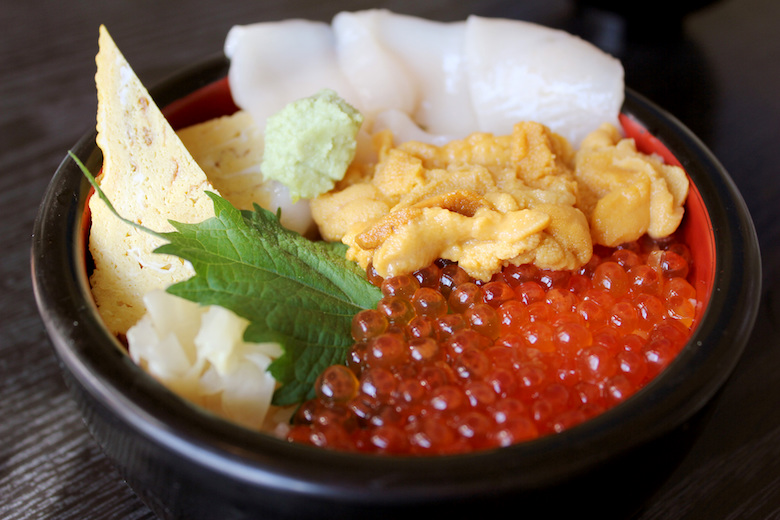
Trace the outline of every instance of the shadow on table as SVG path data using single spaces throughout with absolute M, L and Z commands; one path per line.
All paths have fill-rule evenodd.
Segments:
M 578 0 L 575 4 L 574 14 L 566 20 L 563 28 L 589 41 L 622 61 L 624 67 L 626 85 L 668 111 L 680 120 L 707 144 L 711 142 L 713 103 L 717 93 L 717 87 L 705 57 L 696 44 L 686 34 L 684 25 L 686 17 L 698 10 L 715 2 L 711 0 L 679 0 L 675 2 L 664 2 L 647 9 L 642 9 L 633 2 L 605 0 Z

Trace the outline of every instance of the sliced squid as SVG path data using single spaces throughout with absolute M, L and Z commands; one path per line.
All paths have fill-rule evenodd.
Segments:
M 276 22 L 264 22 L 231 28 L 225 41 L 224 52 L 231 61 L 228 78 L 235 104 L 250 113 L 262 133 L 267 119 L 290 102 L 312 95 L 324 88 L 332 89 L 348 102 L 354 103 L 358 100 L 337 63 L 332 28 L 326 23 L 295 19 Z
M 347 79 L 358 94 L 362 107 L 370 117 L 382 111 L 395 110 L 407 114 L 427 133 L 465 137 L 474 130 L 476 121 L 471 107 L 466 63 L 464 51 L 465 24 L 461 22 L 443 23 L 377 9 L 352 13 L 342 12 L 335 16 L 332 25 L 335 37 L 338 62 Z
M 623 68 L 618 60 L 599 50 L 589 43 L 563 31 L 517 20 L 493 19 L 471 16 L 466 23 L 466 54 L 472 103 L 479 130 L 496 134 L 511 134 L 513 125 L 520 121 L 534 121 L 542 123 L 565 137 L 576 147 L 588 133 L 594 130 L 604 121 L 616 125 L 624 94 Z
M 331 24 L 301 20 L 259 23 L 231 28 L 225 43 L 225 54 L 231 58 L 229 81 L 236 104 L 249 112 L 262 129 L 267 118 L 293 100 L 312 95 L 323 88 L 330 88 L 363 113 L 369 130 L 391 128 L 399 141 L 406 136 L 434 144 L 480 131 L 498 135 L 511 133 L 514 123 L 535 120 L 567 138 L 577 148 L 584 137 L 605 121 L 616 125 L 624 94 L 623 68 L 619 61 L 587 42 L 566 32 L 523 21 L 472 16 L 463 22 L 437 22 L 377 9 L 351 13 L 343 12 L 336 15 Z

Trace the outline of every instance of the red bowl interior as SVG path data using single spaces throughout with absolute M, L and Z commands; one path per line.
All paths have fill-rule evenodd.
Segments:
M 232 114 L 238 110 L 231 95 L 228 78 L 224 77 L 197 90 L 186 96 L 172 102 L 162 109 L 165 116 L 174 129 L 182 128 L 218 117 Z

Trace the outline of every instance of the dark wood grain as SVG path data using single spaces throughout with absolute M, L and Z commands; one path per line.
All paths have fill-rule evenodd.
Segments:
M 0 5 L 0 255 L 0 517 L 6 519 L 148 519 L 154 517 L 125 484 L 88 435 L 67 393 L 33 301 L 29 271 L 29 249 L 34 217 L 48 181 L 70 146 L 93 125 L 96 104 L 93 79 L 98 25 L 103 22 L 147 86 L 177 69 L 220 50 L 228 29 L 235 24 L 295 17 L 328 20 L 338 11 L 379 6 L 442 20 L 464 19 L 469 13 L 525 19 L 577 31 L 625 60 L 628 84 L 676 114 L 708 144 L 738 184 L 756 222 L 764 264 L 763 302 L 756 326 L 744 355 L 730 380 L 708 409 L 701 431 L 678 465 L 669 469 L 626 510 L 636 519 L 780 519 L 780 299 L 780 142 L 780 3 L 775 0 L 698 1 L 690 4 L 693 11 L 681 20 L 664 15 L 663 5 L 642 4 L 653 23 L 621 25 L 619 15 L 568 1 L 433 1 L 427 2 L 301 1 L 200 0 L 159 2 L 154 0 L 49 2 L 1 0 Z

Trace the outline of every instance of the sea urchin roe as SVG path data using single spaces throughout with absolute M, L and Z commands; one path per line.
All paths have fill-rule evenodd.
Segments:
M 606 123 L 585 138 L 575 157 L 575 174 L 579 188 L 577 205 L 588 217 L 594 243 L 611 246 L 636 240 L 646 233 L 653 238 L 661 238 L 672 234 L 681 222 L 684 211 L 683 206 L 688 193 L 689 182 L 683 169 L 678 166 L 664 164 L 660 158 L 643 154 L 637 150 L 633 139 L 622 139 L 616 127 Z
M 645 234 L 660 240 L 674 233 L 682 218 L 690 181 L 681 167 L 664 164 L 658 157 L 638 152 L 632 139 L 622 139 L 618 128 L 606 123 L 587 136 L 576 154 L 566 140 L 538 122 L 519 122 L 509 136 L 477 133 L 441 146 L 411 141 L 396 145 L 388 130 L 373 135 L 378 157 L 376 164 L 353 163 L 350 175 L 333 190 L 311 201 L 312 215 L 324 239 L 348 244 L 347 257 L 365 268 L 370 264 L 383 278 L 407 274 L 442 258 L 455 262 L 471 276 L 484 282 L 507 265 L 531 264 L 547 270 L 574 270 L 588 262 L 594 244 L 611 247 L 635 241 Z M 620 261 L 633 262 L 629 254 Z
M 466 452 L 504 446 L 566 430 L 622 402 L 643 387 L 672 361 L 689 337 L 697 306 L 696 291 L 686 279 L 690 257 L 684 244 L 674 241 L 657 242 L 644 240 L 610 250 L 601 247 L 590 262 L 576 271 L 549 271 L 526 265 L 506 267 L 486 283 L 467 276 L 457 264 L 441 260 L 412 274 L 376 281 L 385 296 L 378 309 L 363 311 L 354 317 L 352 331 L 355 342 L 346 365 L 331 365 L 318 379 L 315 399 L 304 404 L 295 417 L 287 439 L 331 449 L 386 454 L 428 455 Z
M 389 132 L 376 133 L 373 140 L 378 150 L 378 162 L 350 175 L 334 190 L 311 200 L 312 214 L 324 239 L 332 241 L 341 241 L 349 246 L 347 257 L 366 268 L 370 262 L 381 276 L 390 277 L 409 273 L 443 258 L 454 261 L 475 279 L 487 280 L 508 263 L 532 263 L 548 269 L 575 269 L 590 259 L 592 245 L 587 220 L 582 212 L 575 207 L 577 188 L 573 175 L 573 151 L 566 140 L 539 123 L 520 122 L 510 135 L 496 136 L 479 132 L 439 147 L 412 141 L 395 146 Z

